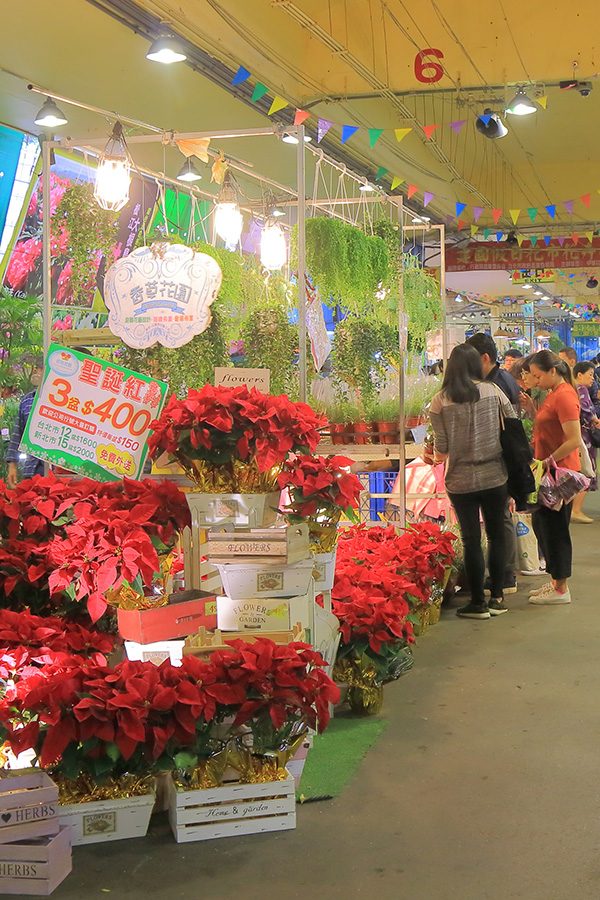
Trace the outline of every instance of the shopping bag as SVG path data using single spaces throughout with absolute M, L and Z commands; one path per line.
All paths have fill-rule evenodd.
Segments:
M 579 447 L 581 473 L 585 476 L 590 479 L 594 478 L 595 473 L 587 447 L 582 438 Z
M 531 468 L 534 478 L 535 488 L 533 492 L 528 496 L 527 501 L 529 505 L 533 505 L 537 504 L 539 487 L 544 473 L 543 460 L 534 460 L 531 464 Z
M 539 572 L 540 568 L 537 539 L 533 531 L 531 514 L 521 512 L 517 512 L 513 514 L 513 522 L 515 526 L 518 554 L 518 567 L 522 574 L 535 572 Z
M 541 480 L 538 495 L 539 503 L 555 511 L 560 510 L 563 504 L 571 502 L 577 494 L 588 489 L 591 480 L 581 473 L 558 466 L 552 457 L 550 457 L 548 467 Z

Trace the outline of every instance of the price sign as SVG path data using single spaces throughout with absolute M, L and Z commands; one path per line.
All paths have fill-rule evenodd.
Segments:
M 147 454 L 147 441 L 152 420 L 159 415 L 165 400 L 168 387 L 166 383 L 122 367 L 52 343 L 46 357 L 44 376 L 28 419 L 20 447 L 26 453 L 74 472 L 102 481 L 115 481 L 125 477 L 138 478 L 142 472 Z
M 524 269 L 514 270 L 512 274 L 512 284 L 533 284 L 550 283 L 555 281 L 555 271 L 552 269 L 536 268 L 538 269 Z

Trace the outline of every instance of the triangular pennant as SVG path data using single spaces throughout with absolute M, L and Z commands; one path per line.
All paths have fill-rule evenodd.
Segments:
M 360 126 L 348 125 L 343 125 L 342 128 L 341 142 L 346 143 L 358 130 Z
M 333 126 L 333 122 L 329 120 L 322 118 L 318 118 L 318 126 L 317 141 L 319 144 L 331 128 Z
M 467 204 L 462 202 L 456 202 L 455 207 L 455 214 L 456 218 L 459 218 L 467 206 Z
M 464 126 L 468 121 L 464 119 L 462 120 L 457 120 L 450 123 L 450 128 L 457 134 L 459 134 Z
M 574 232 L 571 236 L 571 237 L 573 244 L 578 245 L 578 244 L 580 240 L 580 235 L 576 232 Z
M 473 223 L 470 228 L 471 234 L 472 238 L 473 237 L 478 233 L 479 229 L 477 225 L 473 225 Z
M 492 118 L 492 114 L 483 114 L 478 117 L 480 121 L 482 121 L 486 128 L 489 124 Z
M 418 189 L 414 184 L 409 184 L 407 190 L 407 196 L 409 200 L 417 193 Z
M 383 166 L 380 166 L 377 171 L 375 178 L 376 182 L 381 180 L 388 172 L 388 169 Z
M 458 219 L 456 225 L 457 223 L 457 227 L 458 231 L 460 231 L 464 228 L 465 224 L 464 220 Z
M 524 236 L 520 234 L 518 235 L 517 236 L 517 242 L 519 247 L 521 247 L 523 243 L 524 239 Z
M 384 129 L 380 128 L 368 128 L 369 140 L 370 149 L 374 148 L 383 133 Z
M 534 235 L 530 237 L 530 241 L 531 247 L 535 247 L 538 241 L 538 236 Z
M 296 109 L 294 120 L 294 126 L 299 126 L 303 124 L 310 116 L 310 112 L 300 109 Z
M 536 98 L 536 102 L 545 110 L 547 109 L 547 105 L 548 97 L 546 96 L 541 96 L 543 97 Z
M 568 213 L 571 215 L 573 214 L 574 206 L 574 201 L 572 200 L 566 200 L 568 201 L 564 201 L 564 206 Z
M 268 87 L 262 83 L 258 82 L 255 86 L 252 94 L 251 101 L 253 102 L 257 102 L 265 96 L 269 91 Z
M 493 210 L 492 208 L 492 216 L 494 224 L 497 225 L 502 215 L 502 209 L 498 208 L 494 208 Z
M 483 212 L 483 207 L 473 207 L 473 218 L 476 223 L 478 222 Z
M 235 86 L 240 84 L 244 82 L 250 78 L 251 74 L 244 66 L 240 66 L 233 78 L 231 84 Z
M 586 193 L 580 197 L 581 202 L 588 208 L 590 207 L 591 198 L 591 194 L 590 193 Z
M 511 209 L 509 211 L 513 224 L 516 225 L 518 221 L 521 211 L 520 209 Z
M 487 241 L 490 235 L 491 231 L 488 227 L 484 228 L 484 240 L 486 240 Z
M 423 197 L 423 203 L 424 207 L 427 207 L 434 197 L 434 193 L 427 191 L 425 191 Z
M 398 128 L 394 129 L 394 131 L 397 142 L 401 142 L 413 129 L 411 128 Z
M 431 140 L 432 137 L 435 131 L 439 128 L 439 124 L 434 124 L 430 125 L 422 126 L 422 129 L 425 135 L 427 140 Z
M 393 191 L 402 184 L 404 183 L 404 179 L 403 179 L 398 176 L 393 176 L 392 182 L 391 185 L 391 191 Z
M 546 246 L 546 247 L 550 246 L 551 240 L 551 236 L 547 235 L 545 236 L 544 237 L 544 242 Z
M 496 231 L 496 238 L 498 242 L 500 242 L 504 236 L 502 231 L 498 231 L 497 233 Z
M 528 208 L 527 212 L 530 219 L 532 223 L 534 222 L 537 217 L 538 213 L 538 208 L 535 208 L 531 207 L 533 208 Z
M 284 109 L 289 105 L 288 101 L 284 98 L 278 95 L 274 97 L 274 98 L 269 109 L 268 114 L 269 116 L 274 114 Z
M 555 218 L 556 214 L 556 205 L 554 204 L 550 204 L 545 207 L 546 210 L 549 216 L 553 219 Z
M 557 239 L 560 247 L 562 247 L 564 244 L 566 239 L 565 236 L 560 235 Z
M 585 235 L 591 245 L 593 242 L 594 236 L 594 232 L 592 231 L 586 231 Z

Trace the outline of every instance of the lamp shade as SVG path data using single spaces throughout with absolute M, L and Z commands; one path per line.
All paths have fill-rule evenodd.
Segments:
M 274 222 L 267 222 L 262 231 L 260 245 L 260 257 L 262 266 L 266 269 L 271 270 L 279 270 L 284 266 L 287 260 L 287 247 L 284 232 L 281 226 Z
M 194 160 L 190 157 L 186 159 L 177 176 L 177 180 L 185 182 L 195 182 L 201 180 L 202 176 L 195 165 Z
M 506 108 L 506 112 L 511 115 L 524 116 L 529 115 L 536 112 L 538 108 L 534 101 L 528 96 L 522 88 L 520 88 L 515 95 Z
M 41 127 L 58 127 L 67 124 L 68 119 L 52 98 L 48 97 L 35 117 L 35 124 Z
M 129 193 L 131 181 L 131 164 L 120 121 L 116 122 L 112 133 L 100 158 L 96 172 L 94 191 L 95 198 L 101 208 L 116 212 L 123 208 L 129 200 Z
M 162 35 L 153 41 L 146 55 L 147 59 L 167 65 L 186 60 L 187 56 L 181 44 L 178 39 L 171 35 Z

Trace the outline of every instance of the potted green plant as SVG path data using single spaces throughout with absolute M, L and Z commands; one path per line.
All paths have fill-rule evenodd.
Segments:
M 408 377 L 406 385 L 404 411 L 405 415 L 405 427 L 409 429 L 417 427 L 427 422 L 427 414 L 426 409 L 434 395 L 440 388 L 440 384 L 437 378 L 430 376 L 421 375 L 414 377 Z
M 336 445 L 354 443 L 354 437 L 353 424 L 355 413 L 355 407 L 347 400 L 341 400 L 328 406 L 325 412 L 329 422 L 330 430 L 331 443 Z
M 400 405 L 399 398 L 393 398 L 384 400 L 379 399 L 370 405 L 368 412 L 369 417 L 372 423 L 372 428 L 375 436 L 373 441 L 383 444 L 391 444 L 398 443 L 400 425 L 399 421 Z

